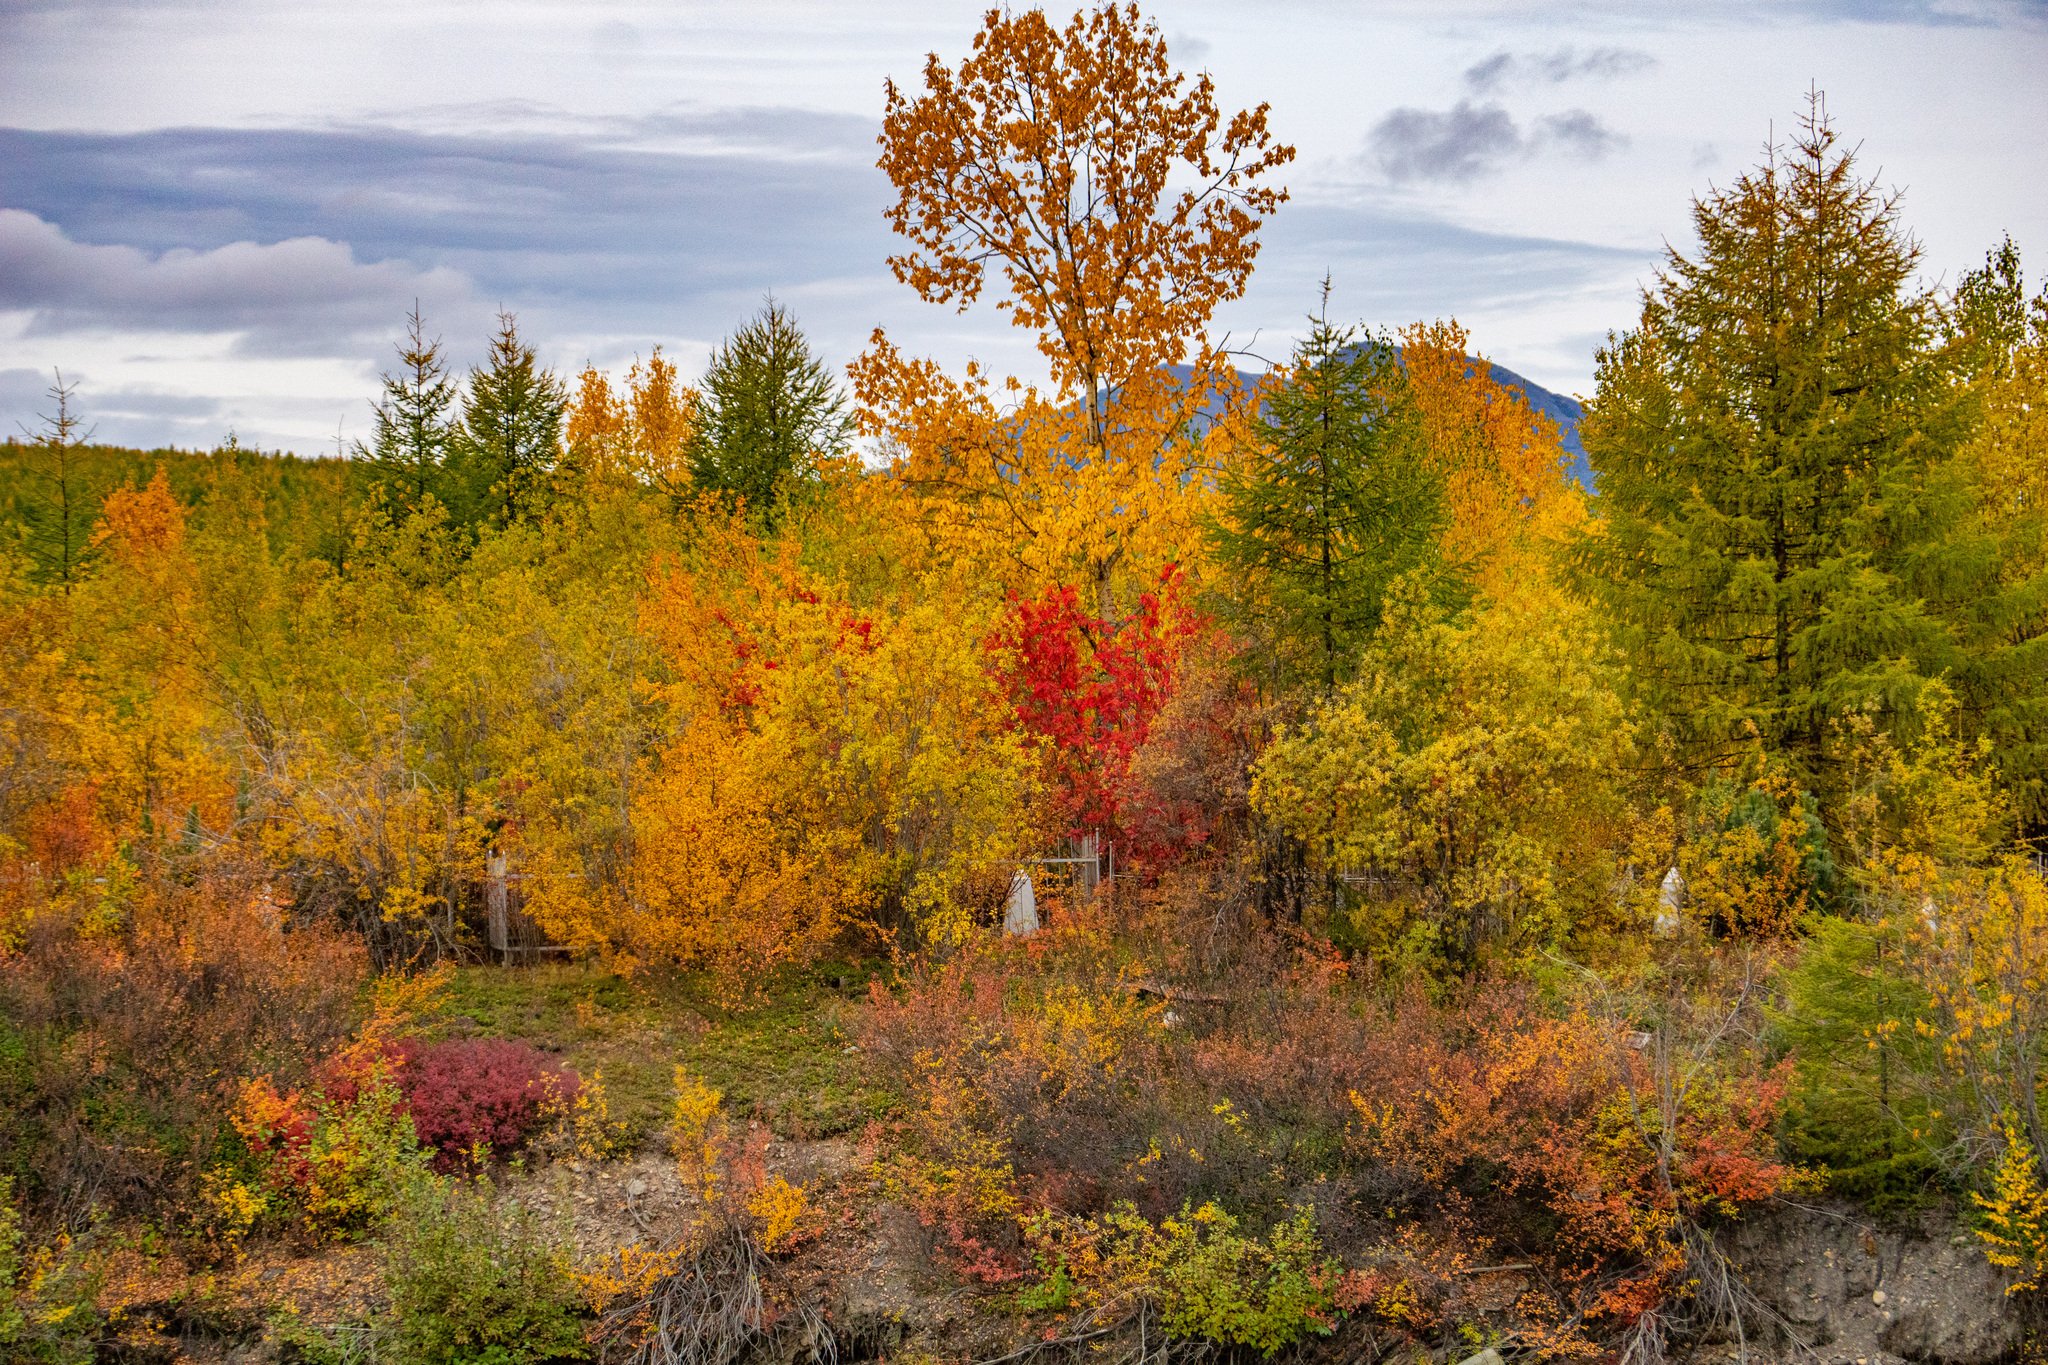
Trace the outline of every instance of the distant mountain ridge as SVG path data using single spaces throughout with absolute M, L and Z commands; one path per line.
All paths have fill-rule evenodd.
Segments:
M 1595 492 L 1594 476 L 1578 430 L 1584 406 L 1575 398 L 1549 390 L 1496 363 L 1490 363 L 1490 378 L 1503 386 L 1521 391 L 1532 408 L 1549 416 L 1559 426 L 1561 446 L 1571 457 L 1570 474 L 1588 494 Z M 1220 401 L 1212 397 L 1197 421 L 1212 419 L 1221 412 Z M 1177 365 L 1170 368 L 1182 384 L 1190 382 L 1194 372 L 1191 366 Z M 1239 380 L 1248 386 L 1260 377 L 1239 371 Z
M 1594 490 L 1594 480 L 1587 453 L 1579 435 L 1579 424 L 1583 416 L 1583 405 L 1575 398 L 1546 389 L 1496 363 L 1490 366 L 1490 378 L 1503 386 L 1521 390 L 1532 408 L 1551 417 L 1559 427 L 1562 447 L 1572 456 L 1571 474 L 1590 495 Z

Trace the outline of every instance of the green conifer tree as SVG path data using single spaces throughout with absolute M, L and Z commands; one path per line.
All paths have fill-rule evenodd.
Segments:
M 1443 589 L 1456 582 L 1440 562 L 1439 539 L 1447 515 L 1441 482 L 1427 469 L 1420 423 L 1394 348 L 1386 339 L 1330 325 L 1326 315 L 1311 319 L 1310 335 L 1296 347 L 1284 383 L 1264 396 L 1263 413 L 1255 428 L 1261 449 L 1221 475 L 1222 510 L 1209 527 L 1212 549 L 1240 583 L 1255 586 L 1263 631 L 1273 639 L 1274 663 L 1282 681 L 1312 680 L 1327 691 L 1350 676 L 1350 660 L 1378 623 L 1386 590 L 1403 573 L 1425 572 Z
M 513 313 L 498 313 L 499 330 L 491 342 L 487 367 L 472 369 L 459 433 L 450 450 L 455 477 L 449 481 L 459 516 L 472 526 L 502 527 L 536 517 L 545 507 L 551 472 L 558 457 L 568 398 L 562 382 L 550 371 L 538 367 L 535 349 L 520 341 Z
M 1967 515 L 1974 494 L 1952 460 L 1961 414 L 1940 358 L 1937 297 L 1914 286 L 1920 248 L 1898 224 L 1897 204 L 1859 177 L 1816 95 L 1792 149 L 1693 205 L 1700 251 L 1691 259 L 1674 250 L 1645 300 L 1639 326 L 1597 353 L 1597 394 L 1580 429 L 1599 479 L 1599 517 L 1573 548 L 1581 583 L 1607 607 L 1632 655 L 1643 698 L 1664 717 L 1688 766 L 1720 765 L 1754 738 L 1792 762 L 1802 784 L 1828 792 L 1831 723 L 1851 706 L 1877 706 L 1893 719 L 1909 718 L 1918 681 L 1957 662 L 1951 632 L 1926 600 L 1929 584 L 1975 573 L 1945 542 Z
M 401 365 L 396 373 L 386 372 L 382 381 L 384 397 L 376 406 L 376 425 L 372 446 L 355 443 L 353 456 L 364 464 L 369 487 L 378 489 L 395 515 L 402 517 L 425 508 L 430 500 L 445 502 L 445 475 L 450 446 L 456 432 L 448 416 L 456 395 L 456 385 L 447 372 L 439 339 L 426 340 L 418 306 L 407 317 L 407 339 L 397 345 Z
M 59 370 L 47 392 L 55 408 L 54 414 L 40 414 L 42 429 L 32 433 L 24 468 L 29 475 L 21 492 L 20 507 L 26 550 L 34 578 L 56 585 L 68 594 L 84 573 L 91 551 L 91 534 L 104 495 L 89 477 L 83 448 L 93 433 L 80 431 L 83 421 L 72 407 L 77 385 L 64 383 Z
M 1977 493 L 1973 517 L 1941 564 L 1944 576 L 1926 576 L 1925 593 L 1950 626 L 1961 655 L 1949 679 L 1959 699 L 1959 725 L 1966 737 L 1988 739 L 2028 838 L 2048 837 L 2048 288 L 2026 301 L 2019 253 L 2009 238 L 1988 253 L 1984 267 L 1964 273 L 1947 313 L 1952 370 L 1967 394 L 1973 431 L 1961 459 Z
M 1928 1154 L 1946 1136 L 1927 1081 L 1938 1072 L 1935 1042 L 1916 1033 L 1912 1022 L 1926 1013 L 1929 1002 L 1901 969 L 1902 931 L 1886 923 L 1828 917 L 1815 922 L 1807 948 L 1782 980 L 1782 1005 L 1774 1020 L 1782 1041 L 1799 1059 L 1799 1081 L 1782 1132 L 1787 1151 L 1803 1164 L 1827 1170 L 1832 1192 L 1862 1200 L 1878 1209 L 1916 1203 L 1932 1195 L 1940 1173 Z
M 687 454 L 692 480 L 699 488 L 721 492 L 770 518 L 785 491 L 815 479 L 819 457 L 842 455 L 851 440 L 853 420 L 844 395 L 829 371 L 813 354 L 795 319 L 770 297 L 756 317 L 725 342 L 714 357 L 700 385 L 701 422 Z

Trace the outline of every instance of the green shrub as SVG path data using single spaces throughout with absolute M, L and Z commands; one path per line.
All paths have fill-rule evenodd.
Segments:
M 1257 1347 L 1266 1357 L 1311 1334 L 1326 1334 L 1333 1329 L 1333 1290 L 1340 1266 L 1321 1259 L 1314 1214 L 1304 1208 L 1294 1220 L 1276 1225 L 1264 1242 L 1239 1234 L 1236 1220 L 1212 1203 L 1168 1219 L 1145 1233 L 1143 1254 L 1155 1265 L 1163 1322 L 1172 1335 Z
M 65 1236 L 54 1247 L 25 1248 L 26 1236 L 13 1197 L 13 1181 L 0 1174 L 0 1353 L 9 1361 L 80 1365 L 93 1359 L 94 1303 L 100 1280 L 83 1255 L 83 1245 Z
M 388 1277 L 394 1321 L 391 1358 L 412 1365 L 513 1365 L 587 1357 L 566 1232 L 523 1205 L 499 1200 L 496 1188 L 487 1179 L 474 1186 L 451 1183 L 420 1186 L 392 1225 Z
M 1323 1256 L 1313 1212 L 1302 1208 L 1292 1220 L 1276 1225 L 1264 1239 L 1243 1235 L 1235 1218 L 1212 1202 L 1152 1224 L 1127 1201 L 1096 1219 L 1042 1212 L 1024 1219 L 1025 1236 L 1046 1279 L 1014 1300 L 1022 1311 L 1063 1310 L 1076 1306 L 1096 1310 L 1141 1299 L 1152 1303 L 1168 1336 L 1255 1348 L 1268 1357 L 1306 1337 L 1331 1333 L 1338 1317 L 1334 1293 L 1341 1270 L 1340 1262 Z

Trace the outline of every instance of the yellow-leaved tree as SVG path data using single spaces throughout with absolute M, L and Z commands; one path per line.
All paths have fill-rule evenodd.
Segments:
M 766 546 L 748 534 L 740 515 L 701 504 L 695 513 L 705 532 L 689 560 L 665 560 L 650 573 L 639 626 L 665 660 L 664 680 L 652 685 L 668 715 L 669 738 L 650 755 L 631 798 L 632 865 L 616 887 L 567 878 L 544 879 L 529 906 L 553 933 L 638 960 L 710 965 L 734 983 L 818 953 L 849 923 L 878 917 L 929 937 L 952 937 L 964 929 L 968 886 L 1018 852 L 1034 807 L 1034 754 L 1009 724 L 1009 711 L 989 669 L 986 645 L 996 599 L 964 590 L 968 579 L 948 574 L 860 582 L 805 566 L 800 535 Z
M 608 376 L 588 365 L 581 374 L 566 417 L 563 440 L 568 454 L 563 469 L 593 492 L 646 486 L 678 499 L 686 497 L 690 482 L 685 451 L 698 426 L 698 395 L 694 389 L 679 382 L 674 363 L 663 356 L 657 344 L 645 361 L 637 360 L 627 374 L 623 392 L 614 391 Z
M 1548 580 L 1549 551 L 1585 519 L 1585 499 L 1568 475 L 1569 461 L 1554 420 L 1532 408 L 1524 394 L 1492 379 L 1487 360 L 1469 353 L 1470 335 L 1454 319 L 1401 328 L 1402 355 L 1409 393 L 1419 413 L 1429 464 L 1443 480 L 1448 521 L 1443 536 L 1445 561 L 1464 566 L 1478 588 L 1489 596 L 1527 598 Z
M 1464 625 L 1444 621 L 1414 584 L 1403 580 L 1390 595 L 1384 626 L 1362 656 L 1355 678 L 1310 724 L 1281 734 L 1256 764 L 1252 803 L 1270 822 L 1303 839 L 1332 866 L 1354 870 L 1381 888 L 1368 896 L 1357 927 L 1376 951 L 1407 965 L 1436 969 L 1498 951 L 1518 955 L 1565 941 L 1579 929 L 1612 924 L 1616 855 L 1627 839 L 1628 807 L 1622 778 L 1635 742 L 1635 726 L 1618 693 L 1619 664 L 1585 612 L 1564 606 L 1495 605 Z

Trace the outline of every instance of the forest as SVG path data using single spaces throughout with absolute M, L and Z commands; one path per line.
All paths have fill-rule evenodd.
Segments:
M 882 330 L 839 372 L 772 297 L 690 377 L 656 346 L 623 373 L 551 373 L 510 313 L 467 374 L 417 311 L 384 379 L 372 435 L 341 458 L 107 448 L 60 375 L 44 426 L 0 451 L 0 1353 L 10 1360 L 1103 1362 L 1813 1359 L 1828 1339 L 1753 1282 L 1741 1239 L 1787 1209 L 1825 1208 L 1875 1230 L 1947 1218 L 1941 1250 L 1995 1290 L 1967 1361 L 2041 1359 L 2048 1332 L 2048 290 L 2029 298 L 2012 241 L 1945 275 L 1816 98 L 1783 145 L 1692 204 L 1692 224 L 1598 353 L 1580 485 L 1552 420 L 1491 378 L 1477 339 L 1446 318 L 1381 333 L 1331 318 L 1327 285 L 1286 362 L 1252 375 L 1209 327 L 1245 291 L 1294 150 L 1172 61 L 1157 26 L 1118 7 L 991 13 L 972 47 L 886 89 L 880 145 L 899 282 L 933 305 L 1006 315 L 1038 342 L 1044 382 L 905 355 Z M 878 1245 L 916 1262 L 903 1303 L 879 1298 Z M 1906 1290 L 1864 1289 L 1862 1310 L 1905 1332 Z

